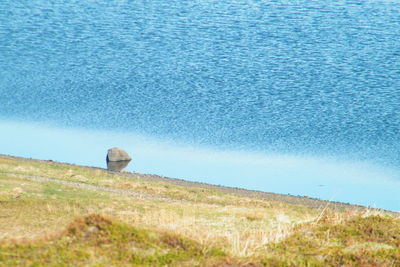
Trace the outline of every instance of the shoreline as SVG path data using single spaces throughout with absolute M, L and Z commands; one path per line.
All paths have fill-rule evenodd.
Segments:
M 65 166 L 71 166 L 101 171 L 128 178 L 137 178 L 154 182 L 162 182 L 185 187 L 190 187 L 208 189 L 230 194 L 246 197 L 282 202 L 298 205 L 306 206 L 315 209 L 324 209 L 329 208 L 337 210 L 343 209 L 358 210 L 360 211 L 365 210 L 381 211 L 395 215 L 399 215 L 399 212 L 376 208 L 368 207 L 356 204 L 312 198 L 305 196 L 300 196 L 290 195 L 240 188 L 190 181 L 182 179 L 166 177 L 154 174 L 145 174 L 125 171 L 119 172 L 108 171 L 108 170 L 104 168 L 61 162 L 50 160 L 43 160 L 31 158 L 27 158 L 9 155 L 0 154 L 0 157 L 9 159 L 30 161 Z

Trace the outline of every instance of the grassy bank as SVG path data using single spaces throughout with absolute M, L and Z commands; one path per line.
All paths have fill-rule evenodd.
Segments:
M 400 264 L 400 222 L 396 215 L 367 209 L 331 209 L 327 206 L 315 208 L 260 198 L 235 195 L 211 189 L 181 186 L 163 181 L 142 180 L 140 175 L 119 175 L 98 169 L 0 156 L 0 265 L 6 266 L 19 265 L 28 265 L 119 266 L 128 264 L 137 265 L 217 266 L 230 265 L 281 266 L 353 264 L 396 266 Z M 41 180 L 34 177 L 51 179 Z

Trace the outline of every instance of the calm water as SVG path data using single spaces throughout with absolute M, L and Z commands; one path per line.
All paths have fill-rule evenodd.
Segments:
M 190 179 L 283 193 L 298 194 L 400 210 L 400 198 L 395 190 L 400 184 L 400 1 L 173 1 L 34 1 L 24 2 L 4 0 L 0 2 L 0 153 L 52 159 L 104 167 L 103 155 L 108 146 L 117 145 L 128 149 L 137 159 L 131 169 Z

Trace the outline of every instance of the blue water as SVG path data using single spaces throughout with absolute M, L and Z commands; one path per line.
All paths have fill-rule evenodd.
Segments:
M 2 0 L 0 7 L 0 153 L 50 159 L 104 167 L 104 150 L 116 144 L 126 149 L 137 158 L 130 170 L 155 173 L 182 178 L 274 192 L 304 195 L 400 210 L 400 198 L 395 190 L 400 184 L 400 3 L 395 1 L 160 1 L 21 1 Z

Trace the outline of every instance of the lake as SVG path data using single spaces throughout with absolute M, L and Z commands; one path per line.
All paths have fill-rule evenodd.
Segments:
M 0 153 L 105 167 L 105 154 L 108 147 L 119 146 L 127 150 L 134 158 L 127 170 L 163 175 L 210 183 L 347 202 L 400 211 L 399 191 L 400 175 L 400 2 L 394 1 L 164 1 L 30 1 L 25 3 L 3 0 L 0 6 Z

